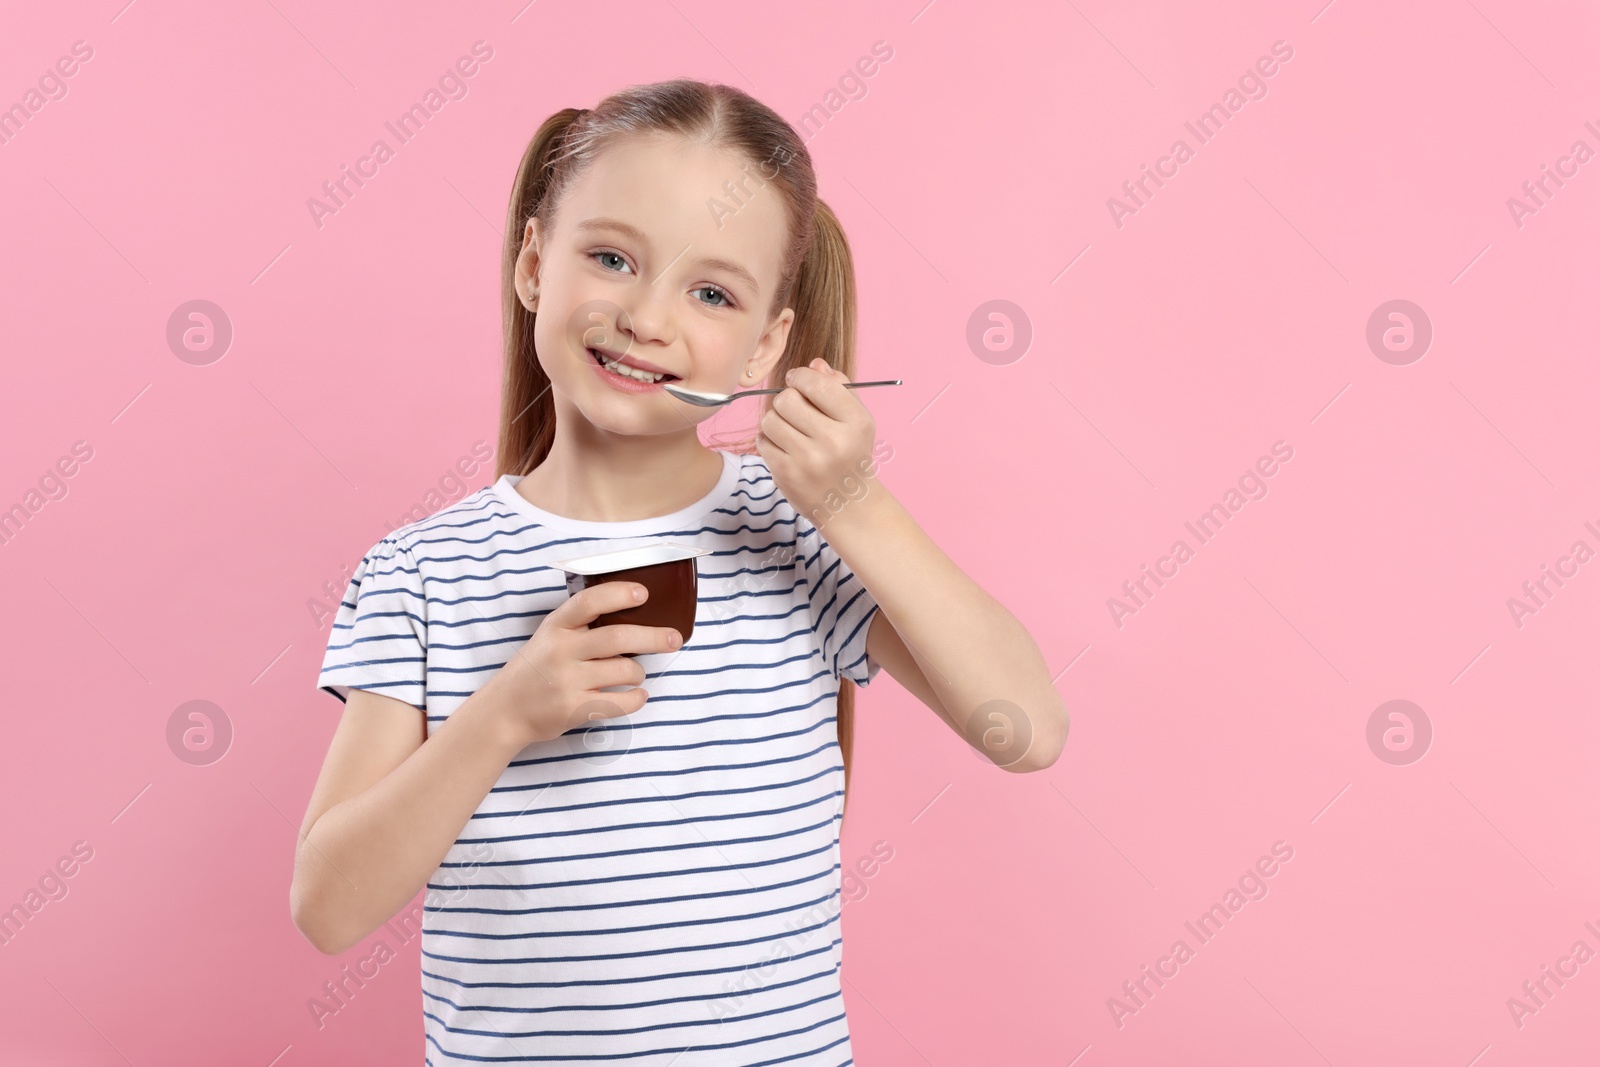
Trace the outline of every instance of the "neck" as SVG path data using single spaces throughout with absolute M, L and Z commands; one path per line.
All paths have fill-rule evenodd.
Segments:
M 545 511 L 580 521 L 609 522 L 635 521 L 670 514 L 686 507 L 710 493 L 722 472 L 721 456 L 701 443 L 694 428 L 660 435 L 622 435 L 599 429 L 574 413 L 572 417 L 559 418 L 549 455 L 515 487 L 526 500 Z

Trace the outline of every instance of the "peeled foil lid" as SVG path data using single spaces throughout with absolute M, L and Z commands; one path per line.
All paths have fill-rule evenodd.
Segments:
M 708 554 L 713 550 L 668 542 L 562 560 L 550 565 L 571 574 L 594 575 L 670 562 Z

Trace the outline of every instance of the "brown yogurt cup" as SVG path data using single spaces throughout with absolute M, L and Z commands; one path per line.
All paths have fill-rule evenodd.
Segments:
M 589 624 L 591 628 L 620 623 L 671 627 L 678 630 L 686 646 L 692 636 L 698 601 L 696 558 L 712 551 L 674 543 L 663 543 L 562 560 L 551 565 L 565 572 L 568 595 L 575 595 L 590 586 L 609 581 L 637 582 L 650 591 L 645 603 L 628 608 L 601 614 Z

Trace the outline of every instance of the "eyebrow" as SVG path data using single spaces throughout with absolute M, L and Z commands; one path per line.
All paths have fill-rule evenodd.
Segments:
M 642 244 L 649 244 L 649 238 L 641 229 L 625 222 L 609 218 L 594 218 L 581 221 L 574 228 L 579 231 L 609 230 L 622 234 Z M 711 269 L 721 270 L 738 278 L 747 284 L 758 297 L 761 292 L 760 286 L 754 275 L 747 269 L 740 265 L 731 261 L 715 257 L 699 259 L 700 264 Z

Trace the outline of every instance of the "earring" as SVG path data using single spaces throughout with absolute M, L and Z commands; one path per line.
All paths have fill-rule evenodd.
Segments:
M 748 378 L 753 376 L 753 371 L 746 369 L 744 376 Z

